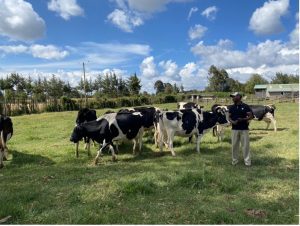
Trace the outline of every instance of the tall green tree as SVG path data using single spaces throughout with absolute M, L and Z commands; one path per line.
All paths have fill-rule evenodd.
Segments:
M 299 83 L 299 76 L 297 75 L 290 75 L 279 72 L 277 72 L 275 76 L 275 77 L 272 78 L 271 81 L 272 84 L 284 84 L 295 83 Z
M 127 83 L 128 83 L 128 88 L 131 95 L 138 95 L 140 92 L 141 88 L 141 84 L 140 84 L 141 82 L 139 78 L 138 78 L 136 74 L 135 74 L 131 76 L 130 76 Z
M 157 80 L 154 84 L 154 89 L 156 90 L 156 94 L 161 93 L 165 91 L 165 87 L 164 83 L 160 80 Z
M 220 92 L 229 91 L 229 87 L 227 83 L 227 78 L 228 80 L 229 76 L 226 70 L 222 69 L 218 69 L 216 66 L 212 65 L 209 69 L 208 74 L 208 85 L 207 90 L 212 91 L 218 91 Z

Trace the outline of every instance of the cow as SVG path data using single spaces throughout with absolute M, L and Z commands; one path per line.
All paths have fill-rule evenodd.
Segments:
M 154 140 L 157 147 L 158 143 L 157 141 L 158 137 L 158 124 L 157 113 L 161 112 L 162 111 L 158 108 L 154 107 L 135 107 L 133 108 L 123 109 L 119 110 L 119 113 L 124 113 L 129 112 L 133 113 L 134 112 L 140 112 L 142 116 L 142 125 L 144 129 L 144 131 L 148 131 L 153 129 L 154 127 Z
M 200 153 L 200 144 L 202 136 L 211 128 L 217 124 L 228 124 L 229 120 L 228 111 L 223 108 L 219 108 L 214 112 L 210 112 L 199 109 L 191 109 L 171 111 L 162 112 L 159 117 L 160 131 L 160 151 L 162 151 L 163 137 L 166 132 L 168 145 L 173 157 L 175 154 L 173 147 L 174 136 L 190 137 L 195 134 L 197 138 L 197 144 L 196 148 L 198 153 Z
M 116 160 L 116 156 L 114 148 L 114 142 L 126 140 L 134 140 L 134 145 L 133 149 L 134 153 L 138 143 L 140 152 L 141 150 L 141 142 L 143 131 L 142 121 L 142 117 L 141 113 L 137 112 L 129 113 L 112 113 L 106 114 L 97 119 L 98 120 L 83 123 L 76 126 L 75 127 L 71 136 L 70 141 L 76 143 L 84 137 L 88 137 L 92 139 L 102 145 L 97 154 L 95 160 L 95 164 L 97 164 L 99 159 L 102 155 L 102 151 L 107 147 L 109 147 L 112 154 L 112 161 Z
M 202 108 L 204 107 L 200 106 L 197 104 L 193 102 L 180 102 L 178 103 L 177 104 L 177 109 L 182 110 L 187 109 L 191 109 Z
M 221 125 L 219 124 L 213 127 L 213 136 L 218 138 L 218 142 L 223 140 L 224 138 L 225 128 L 230 126 L 232 124 L 230 123 L 226 124 L 228 125 Z M 225 105 L 215 104 L 211 107 L 211 111 L 213 112 L 217 110 L 219 108 L 223 108 L 227 110 L 228 112 L 228 105 Z
M 92 121 L 97 119 L 97 117 L 96 110 L 91 109 L 87 108 L 82 108 L 84 109 L 80 109 L 78 112 L 76 120 L 76 125 L 80 125 L 82 123 Z M 84 137 L 85 147 L 88 151 L 87 152 L 89 157 L 91 155 L 90 150 L 90 143 L 91 139 L 88 137 Z M 76 155 L 77 159 L 79 157 L 79 153 L 78 149 L 79 145 L 79 142 L 77 142 L 76 145 Z
M 275 109 L 276 109 L 275 105 L 249 105 L 252 111 L 254 116 L 254 120 L 262 121 L 260 120 L 266 121 L 267 125 L 266 129 L 267 131 L 269 127 L 271 122 L 273 123 L 273 127 L 275 132 L 277 132 L 276 122 L 275 117 Z
M 2 116 L 1 114 L 0 119 L 0 134 L 1 132 L 0 141 L 0 168 L 3 168 L 4 164 L 3 165 L 3 161 L 7 160 L 8 152 L 7 144 L 8 140 L 10 140 L 13 134 L 13 125 L 12 121 L 10 117 Z
M 270 125 L 271 121 L 273 123 L 274 131 L 276 132 L 277 130 L 275 116 L 275 109 L 276 109 L 275 105 L 249 105 L 253 113 L 254 119 L 255 120 L 260 121 L 264 121 L 268 124 L 267 125 L 266 129 L 268 129 Z M 218 137 L 218 142 L 221 137 L 221 142 L 223 139 L 225 127 L 221 125 L 217 125 L 214 129 L 213 131 L 213 135 Z M 212 109 L 220 106 L 227 107 L 228 109 L 233 105 L 224 105 L 216 104 L 212 106 Z

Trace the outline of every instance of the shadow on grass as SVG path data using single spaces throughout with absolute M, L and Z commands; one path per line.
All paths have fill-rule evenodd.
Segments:
M 13 150 L 9 153 L 11 153 L 13 157 L 11 161 L 11 164 L 15 166 L 16 165 L 20 166 L 28 164 L 45 165 L 45 166 L 49 165 L 53 165 L 55 162 L 48 158 L 40 155 L 36 155 L 24 153 L 14 150 Z

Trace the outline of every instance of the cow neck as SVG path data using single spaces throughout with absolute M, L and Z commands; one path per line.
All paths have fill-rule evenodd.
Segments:
M 216 125 L 217 121 L 217 115 L 215 113 L 209 112 L 205 112 L 204 110 L 203 115 L 203 119 L 202 126 L 203 124 L 203 129 L 207 129 L 211 128 Z

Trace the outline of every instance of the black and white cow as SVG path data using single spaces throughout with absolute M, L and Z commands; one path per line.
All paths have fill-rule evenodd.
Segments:
M 82 108 L 84 109 L 80 109 L 78 112 L 76 120 L 76 125 L 79 125 L 85 122 L 93 121 L 97 119 L 96 110 L 91 109 L 87 108 Z M 91 155 L 90 150 L 90 143 L 91 139 L 88 137 L 83 137 L 84 139 L 85 145 L 85 149 L 87 149 L 88 156 L 90 156 Z M 76 157 L 79 157 L 79 153 L 78 149 L 79 145 L 79 142 L 77 142 L 76 145 Z
M 268 124 L 267 125 L 266 129 L 268 129 L 270 125 L 271 121 L 273 123 L 274 131 L 276 132 L 277 130 L 275 116 L 275 109 L 276 109 L 275 105 L 249 105 L 253 113 L 254 119 L 255 120 L 260 121 L 264 121 Z M 213 135 L 218 137 L 218 141 L 219 141 L 221 137 L 221 141 L 222 141 L 224 136 L 225 127 L 221 125 L 217 125 L 214 129 L 213 131 Z M 233 105 L 224 105 L 216 104 L 212 106 L 212 109 L 219 107 L 227 107 L 228 109 Z
M 141 113 L 137 112 L 132 113 L 114 113 L 106 114 L 94 121 L 83 123 L 75 127 L 71 136 L 70 141 L 76 143 L 84 137 L 88 137 L 92 139 L 102 145 L 96 156 L 95 161 L 96 165 L 99 159 L 102 154 L 103 149 L 109 146 L 112 154 L 112 159 L 115 160 L 116 158 L 114 147 L 114 142 L 125 140 L 134 140 L 134 145 L 133 149 L 135 150 L 138 143 L 141 150 L 141 137 L 143 133 L 142 118 Z
M 268 124 L 267 125 L 266 129 L 268 129 L 270 125 L 271 121 L 273 124 L 273 126 L 275 133 L 277 130 L 275 116 L 275 109 L 276 109 L 275 105 L 249 105 L 252 111 L 254 116 L 254 120 L 263 121 L 264 121 Z
M 200 106 L 197 104 L 193 102 L 180 102 L 178 103 L 177 104 L 177 109 L 181 110 L 188 109 L 195 109 L 199 108 L 198 109 L 202 108 L 202 106 Z
M 160 151 L 162 151 L 163 142 L 164 138 L 163 137 L 165 133 L 167 136 L 167 140 L 168 146 L 173 156 L 175 156 L 175 153 L 173 147 L 174 136 L 190 137 L 195 134 L 197 138 L 197 152 L 200 153 L 200 144 L 202 136 L 211 128 L 217 124 L 227 124 L 229 121 L 228 112 L 224 109 L 220 108 L 214 112 L 207 112 L 200 109 L 192 109 L 162 112 L 159 119 L 160 129 Z
M 142 125 L 144 129 L 144 131 L 148 131 L 153 129 L 154 127 L 154 140 L 156 145 L 158 145 L 157 138 L 158 140 L 158 121 L 157 114 L 161 112 L 161 111 L 159 108 L 155 107 L 133 107 L 135 108 L 122 109 L 118 112 L 120 113 L 124 113 L 129 112 L 134 113 L 132 112 L 137 112 L 141 113 L 142 119 Z
M 12 136 L 13 134 L 13 125 L 12 121 L 10 117 L 6 117 L 1 115 L 0 118 L 0 131 L 1 135 L 0 142 L 0 168 L 4 167 L 3 160 L 7 160 L 8 153 L 7 142 Z

